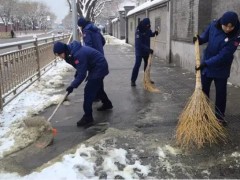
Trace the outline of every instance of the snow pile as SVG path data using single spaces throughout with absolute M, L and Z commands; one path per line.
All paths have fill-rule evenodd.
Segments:
M 150 8 L 158 4 L 167 2 L 169 0 L 155 0 L 153 1 L 148 1 L 144 3 L 139 6 L 138 6 L 132 10 L 128 12 L 127 16 L 129 16 L 138 12 L 145 9 Z
M 61 94 L 52 95 L 52 94 L 62 90 L 62 88 L 64 85 L 62 81 L 62 77 L 66 72 L 70 71 L 72 67 L 63 61 L 59 61 L 53 68 L 41 77 L 40 81 L 36 81 L 32 86 L 15 98 L 12 102 L 5 106 L 3 110 L 0 115 L 0 159 L 6 155 L 25 147 L 33 142 L 40 136 L 44 129 L 40 128 L 28 128 L 23 124 L 23 120 L 39 114 L 43 110 L 53 104 L 58 104 L 61 99 L 62 99 L 63 95 Z
M 39 124 L 39 126 L 32 126 L 28 127 L 23 123 L 25 122 L 20 122 L 16 123 L 13 123 L 9 130 L 4 136 L 3 140 L 0 146 L 0 158 L 6 156 L 24 148 L 36 141 L 40 136 L 50 128 L 50 124 L 47 126 Z M 42 122 L 46 121 L 44 117 L 35 117 L 36 120 Z
M 125 39 L 121 40 L 112 36 L 108 35 L 103 36 L 105 37 L 106 41 L 107 44 L 114 45 L 118 45 L 131 46 L 131 45 L 125 43 Z
M 26 176 L 21 177 L 16 174 L 1 174 L 0 172 L 0 177 L 4 179 L 12 179 L 19 180 L 17 179 L 30 180 L 35 180 L 49 179 L 63 179 L 67 180 L 84 179 L 114 179 L 118 178 L 125 179 L 141 179 L 141 177 L 147 178 L 147 177 L 150 172 L 150 167 L 141 165 L 140 161 L 136 160 L 132 165 L 129 160 L 126 156 L 130 156 L 125 149 L 118 148 L 110 148 L 112 149 L 102 147 L 97 150 L 91 146 L 87 146 L 83 144 L 78 148 L 74 154 L 63 155 L 62 162 L 57 162 L 39 172 L 35 172 Z

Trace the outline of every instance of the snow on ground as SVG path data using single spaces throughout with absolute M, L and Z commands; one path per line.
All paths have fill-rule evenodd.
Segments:
M 131 46 L 131 45 L 125 43 L 126 40 L 124 39 L 121 40 L 112 36 L 108 35 L 103 36 L 105 37 L 106 41 L 107 44 L 116 45 L 118 45 Z
M 64 155 L 61 162 L 57 162 L 39 172 L 34 172 L 26 176 L 22 177 L 15 173 L 0 173 L 0 179 L 9 180 L 31 180 L 54 179 L 63 179 L 67 180 L 84 179 L 98 179 L 102 178 L 113 179 L 117 177 L 121 177 L 128 180 L 133 179 L 139 179 L 138 173 L 143 177 L 147 177 L 150 172 L 150 167 L 141 165 L 140 161 L 136 160 L 133 164 L 129 163 L 129 159 L 126 157 L 127 151 L 123 149 L 100 147 L 99 151 L 92 147 L 82 144 L 76 151 L 75 153 L 71 154 Z M 103 158 L 102 162 L 97 165 L 96 161 Z M 94 173 L 99 170 L 100 177 Z
M 69 71 L 71 67 L 63 61 L 59 61 L 56 66 L 55 66 L 42 76 L 41 81 L 37 81 L 29 88 L 22 93 L 10 103 L 4 107 L 3 111 L 0 115 L 0 158 L 1 158 L 27 145 L 31 139 L 33 142 L 37 137 L 33 132 L 37 130 L 26 129 L 24 125 L 23 120 L 38 114 L 43 110 L 53 104 L 57 104 L 61 99 L 63 95 L 51 95 L 56 92 L 56 88 L 58 88 L 60 92 L 63 85 L 62 78 L 65 72 Z M 140 177 L 136 174 L 140 174 L 144 177 L 147 176 L 150 171 L 150 167 L 141 165 L 140 161 L 136 160 L 132 165 L 126 156 L 128 151 L 122 149 L 112 148 L 110 149 L 102 147 L 100 149 L 101 153 L 97 152 L 99 151 L 90 146 L 81 145 L 76 151 L 75 154 L 70 154 L 63 156 L 62 162 L 57 162 L 39 172 L 35 172 L 26 176 L 22 177 L 15 173 L 0 172 L 0 178 L 5 180 L 10 179 L 24 179 L 28 180 L 33 179 L 56 179 L 67 179 L 71 180 L 76 179 L 99 179 L 99 177 L 95 175 L 96 168 L 106 173 L 108 179 L 114 179 L 114 177 L 122 177 L 128 179 L 134 179 Z M 119 40 L 115 38 L 108 36 L 108 40 L 113 44 L 125 44 L 124 40 Z M 101 154 L 102 164 L 97 166 L 95 161 L 99 155 Z M 125 167 L 124 169 L 120 169 L 115 163 L 117 162 Z M 30 134 L 35 137 L 27 137 Z M 20 143 L 20 138 L 22 143 Z
M 121 148 L 105 146 L 100 143 L 96 146 L 80 144 L 74 153 L 67 153 L 63 155 L 61 160 L 49 163 L 42 169 L 22 177 L 15 173 L 0 172 L 0 180 L 22 180 L 63 179 L 67 180 L 84 179 L 157 179 L 149 176 L 152 168 L 150 165 L 143 165 L 138 155 Z M 0 115 L 0 159 L 11 152 L 25 146 L 31 140 L 38 137 L 29 128 L 27 132 L 22 121 L 22 120 L 37 114 L 52 104 L 56 104 L 62 99 L 61 91 L 64 84 L 62 80 L 65 72 L 71 71 L 71 67 L 63 61 L 59 61 L 56 66 L 49 70 L 41 79 L 41 81 L 37 82 L 20 95 L 9 104 L 5 106 L 3 111 Z M 172 160 L 168 157 L 174 157 L 181 153 L 180 151 L 166 144 L 164 147 L 158 147 L 156 153 L 158 155 L 159 167 L 163 168 L 173 179 L 175 176 L 174 168 L 179 167 L 190 179 L 191 177 L 187 172 L 184 165 L 180 163 L 176 163 L 174 158 Z M 114 38 L 110 36 L 106 36 L 107 40 L 109 44 L 115 44 L 126 45 L 124 41 Z M 230 156 L 235 159 L 240 157 L 239 152 L 234 152 Z M 206 170 L 202 172 L 204 173 L 207 179 L 211 173 Z M 24 142 L 23 144 L 19 143 L 20 139 Z M 28 137 L 28 134 L 33 134 L 32 137 Z M 57 87 L 60 91 L 55 91 Z
M 22 148 L 32 142 L 38 137 L 41 130 L 38 129 L 28 128 L 23 124 L 23 120 L 38 114 L 43 110 L 53 104 L 57 104 L 61 99 L 63 95 L 59 94 L 53 95 L 52 94 L 57 92 L 55 88 L 60 88 L 64 85 L 62 81 L 62 77 L 65 72 L 69 71 L 72 67 L 67 64 L 63 61 L 59 61 L 56 66 L 55 66 L 42 76 L 41 80 L 36 82 L 7 105 L 5 106 L 3 110 L 0 114 L 0 158 L 6 155 Z M 21 141 L 18 141 L 20 137 Z M 21 140 L 25 138 L 25 141 Z

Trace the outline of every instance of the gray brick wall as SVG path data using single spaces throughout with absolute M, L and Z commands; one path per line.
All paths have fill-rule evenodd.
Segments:
M 200 0 L 180 0 L 182 1 L 177 0 L 173 0 L 172 3 L 171 8 L 172 6 L 172 25 L 171 23 L 172 29 L 172 39 L 182 41 L 189 42 L 192 40 L 192 36 L 194 35 L 197 30 L 198 7 L 198 1 Z
M 231 11 L 235 11 L 240 17 L 240 0 L 212 0 L 212 12 L 211 19 L 217 19 L 221 17 L 224 12 L 231 10 Z
M 199 0 L 199 18 L 198 23 L 199 27 L 198 29 L 199 33 L 203 32 L 204 30 L 207 26 L 212 20 L 220 18 L 223 14 L 225 12 L 231 10 L 229 11 L 234 11 L 240 15 L 240 0 L 203 0 Z
M 240 0 L 172 0 L 172 39 L 174 40 L 187 42 L 191 42 L 193 34 L 199 33 L 198 34 L 202 33 L 207 26 L 213 19 L 217 19 L 221 17 L 224 12 L 231 10 L 237 12 L 240 16 Z
M 212 7 L 212 0 L 203 1 L 205 0 L 199 0 L 199 6 L 198 23 L 198 34 L 200 34 L 205 30 L 208 25 L 212 20 L 211 21 Z

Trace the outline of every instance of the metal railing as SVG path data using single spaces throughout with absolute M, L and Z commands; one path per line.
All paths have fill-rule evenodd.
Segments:
M 40 78 L 40 76 L 44 74 L 48 68 L 46 67 L 51 67 L 56 61 L 55 56 L 52 51 L 54 41 L 61 41 L 67 43 L 69 43 L 72 36 L 69 34 L 65 34 L 67 35 L 62 35 L 44 38 L 36 38 L 32 40 L 22 41 L 11 43 L 0 44 L 0 49 L 7 52 L 0 54 L 0 109 L 2 110 L 4 106 L 10 102 L 18 95 L 22 92 L 33 83 Z

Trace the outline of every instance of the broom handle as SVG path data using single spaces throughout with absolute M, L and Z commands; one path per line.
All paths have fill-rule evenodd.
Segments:
M 150 54 L 148 59 L 148 63 L 146 68 L 147 74 L 148 72 L 150 77 L 150 69 L 152 61 L 153 55 L 154 54 Z M 154 36 L 153 47 L 153 51 L 155 51 L 156 41 L 156 35 Z
M 63 98 L 59 103 L 55 109 L 50 117 L 48 118 L 48 122 L 50 122 L 50 121 L 57 111 L 62 103 L 63 103 L 66 98 L 69 94 L 70 93 L 66 92 Z
M 198 38 L 195 42 L 195 49 L 196 63 L 196 67 L 199 67 L 200 65 L 200 50 L 199 46 L 199 42 Z M 195 89 L 202 89 L 201 78 L 201 70 L 197 70 L 199 71 L 196 71 L 196 82 Z

